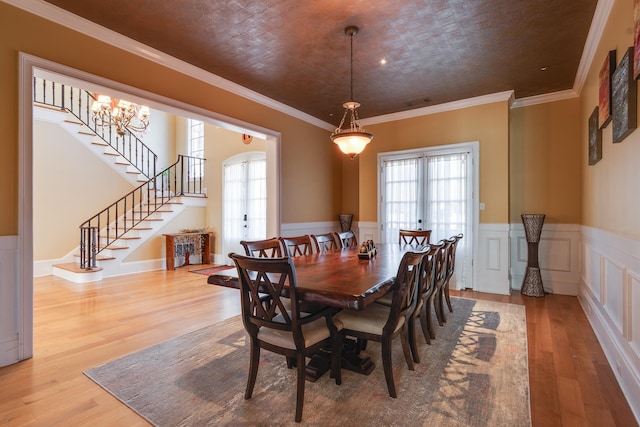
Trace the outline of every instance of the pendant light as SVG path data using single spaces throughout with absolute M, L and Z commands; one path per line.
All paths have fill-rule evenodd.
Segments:
M 331 134 L 330 139 L 337 144 L 342 152 L 348 155 L 353 159 L 362 152 L 366 145 L 373 139 L 373 134 L 364 131 L 366 130 L 358 124 L 357 109 L 361 104 L 353 100 L 353 37 L 358 33 L 359 29 L 357 26 L 347 26 L 344 30 L 345 34 L 350 37 L 351 58 L 350 69 L 350 101 L 343 103 L 345 110 L 342 119 L 337 129 Z M 348 115 L 349 117 L 349 128 L 341 129 Z

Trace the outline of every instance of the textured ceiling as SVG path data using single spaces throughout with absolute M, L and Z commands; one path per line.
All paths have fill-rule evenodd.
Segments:
M 218 0 L 46 0 L 50 3 L 212 73 L 330 123 L 338 121 L 343 111 L 342 104 L 350 98 L 349 37 L 343 33 L 346 25 L 358 25 L 361 31 L 353 38 L 354 58 L 354 98 L 361 103 L 360 119 L 510 90 L 519 98 L 572 89 L 597 0 L 333 0 L 311 1 L 289 0 Z M 387 65 L 379 64 L 383 57 Z

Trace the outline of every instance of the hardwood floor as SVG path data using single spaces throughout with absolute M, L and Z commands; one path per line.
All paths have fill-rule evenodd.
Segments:
M 15 426 L 76 426 L 81 425 L 104 426 L 147 426 L 147 422 L 85 376 L 82 371 L 158 343 L 220 321 L 239 313 L 239 300 L 237 291 L 206 284 L 206 277 L 180 269 L 173 271 L 159 271 L 106 279 L 98 283 L 75 284 L 53 276 L 35 278 L 34 331 L 35 353 L 33 358 L 11 366 L 0 368 L 0 425 Z M 526 305 L 532 418 L 534 426 L 633 426 L 637 424 L 576 297 L 549 295 L 544 298 L 528 298 L 516 293 L 510 297 L 463 291 L 454 295 Z

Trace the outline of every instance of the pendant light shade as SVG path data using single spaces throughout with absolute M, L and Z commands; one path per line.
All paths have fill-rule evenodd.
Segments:
M 357 109 L 361 104 L 353 100 L 353 36 L 360 30 L 355 26 L 347 26 L 344 31 L 350 37 L 351 53 L 351 80 L 350 84 L 351 96 L 351 100 L 343 104 L 345 111 L 338 127 L 331 135 L 330 139 L 339 146 L 340 150 L 345 154 L 349 155 L 353 159 L 364 150 L 365 146 L 373 139 L 373 135 L 365 131 L 363 127 L 358 124 L 358 120 Z M 349 117 L 349 127 L 342 129 L 348 115 Z

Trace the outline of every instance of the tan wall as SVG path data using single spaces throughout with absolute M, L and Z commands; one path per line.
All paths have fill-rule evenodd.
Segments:
M 74 138 L 57 124 L 35 121 L 33 128 L 34 141 L 33 168 L 33 219 L 34 241 L 34 261 L 61 258 L 79 246 L 79 225 L 135 187 L 121 176 L 88 148 Z
M 213 230 L 216 237 L 212 251 L 216 253 L 221 253 L 222 249 L 222 240 L 216 232 L 222 229 L 222 204 L 223 176 L 222 165 L 226 159 L 240 153 L 254 151 L 265 151 L 266 141 L 256 138 L 248 145 L 243 143 L 240 134 L 210 125 L 205 125 L 205 145 L 206 169 L 208 198 L 207 203 L 206 225 Z
M 628 48 L 633 45 L 633 1 L 618 1 L 614 4 L 582 92 L 581 101 L 581 140 L 579 152 L 583 178 L 582 224 L 636 239 L 640 238 L 640 227 L 638 227 L 638 215 L 640 211 L 640 198 L 638 197 L 640 185 L 640 133 L 637 129 L 620 143 L 612 144 L 612 122 L 603 131 L 603 158 L 593 166 L 588 166 L 588 119 L 598 102 L 598 74 L 609 50 L 617 50 L 617 63 L 619 63 Z
M 509 177 L 509 112 L 508 101 L 495 103 L 398 121 L 368 126 L 367 131 L 374 133 L 374 140 L 360 156 L 359 164 L 360 178 L 360 194 L 359 217 L 361 221 L 377 221 L 377 153 L 386 152 L 475 141 L 480 141 L 480 201 L 486 204 L 486 209 L 480 213 L 480 223 L 507 223 L 509 219 L 508 181 Z
M 578 98 L 512 109 L 510 131 L 510 176 L 511 222 L 520 223 L 522 213 L 542 213 L 546 215 L 545 222 L 577 224 L 581 221 L 581 153 L 586 147 L 581 143 L 580 102 Z
M 6 124 L 0 127 L 0 142 L 3 154 L 0 158 L 0 198 L 8 208 L 0 209 L 0 235 L 10 235 L 18 233 L 18 61 L 20 51 L 192 105 L 279 132 L 281 136 L 282 192 L 282 223 L 333 220 L 340 209 L 342 180 L 340 158 L 328 138 L 329 132 L 174 71 L 8 5 L 0 2 L 0 115 Z

